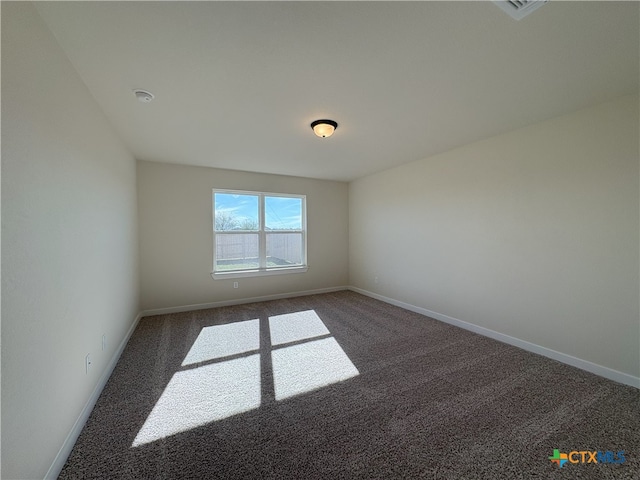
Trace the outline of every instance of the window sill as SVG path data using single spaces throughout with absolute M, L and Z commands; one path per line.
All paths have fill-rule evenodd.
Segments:
M 303 273 L 307 272 L 309 266 L 296 266 L 298 267 L 275 268 L 263 270 L 248 270 L 224 272 L 211 272 L 211 276 L 215 280 L 248 277 L 252 277 L 276 275 L 286 274 Z

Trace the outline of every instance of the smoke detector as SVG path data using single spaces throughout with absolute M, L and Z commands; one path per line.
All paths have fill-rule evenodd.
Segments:
M 526 16 L 539 8 L 550 0 L 501 0 L 492 2 L 516 20 L 520 20 Z
M 151 102 L 154 98 L 153 94 L 147 91 L 139 89 L 137 89 L 133 91 L 136 97 L 139 101 L 143 103 L 147 103 Z

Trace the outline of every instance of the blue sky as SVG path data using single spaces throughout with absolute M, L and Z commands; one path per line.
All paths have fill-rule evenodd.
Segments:
M 265 199 L 265 224 L 268 229 L 301 229 L 302 221 L 302 200 L 298 198 L 278 197 L 267 197 Z M 251 219 L 257 222 L 259 213 L 258 202 L 258 196 L 254 195 L 215 193 L 215 206 L 216 212 L 225 211 L 234 214 L 240 222 L 245 219 Z

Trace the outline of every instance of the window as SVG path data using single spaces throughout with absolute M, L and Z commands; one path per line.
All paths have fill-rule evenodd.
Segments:
M 307 270 L 306 261 L 306 196 L 255 192 L 221 190 L 213 189 L 213 198 L 213 278 L 223 278 L 302 272 Z

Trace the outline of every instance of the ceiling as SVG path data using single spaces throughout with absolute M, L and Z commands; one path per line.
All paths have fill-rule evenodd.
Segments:
M 36 7 L 110 122 L 137 159 L 347 181 L 637 91 L 639 82 L 640 6 L 637 2 L 550 2 L 518 22 L 490 2 L 360 2 L 40 2 Z M 333 138 L 315 138 L 309 124 L 319 118 L 331 118 L 340 123 Z M 132 89 L 147 89 L 157 96 L 151 104 L 138 103 Z

